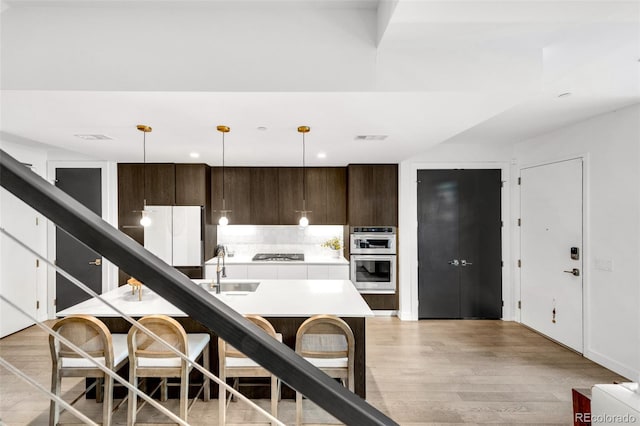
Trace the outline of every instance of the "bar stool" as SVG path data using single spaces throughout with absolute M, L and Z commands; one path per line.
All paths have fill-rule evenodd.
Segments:
M 86 315 L 73 315 L 64 318 L 55 323 L 52 329 L 86 352 L 102 365 L 116 372 L 128 362 L 126 334 L 111 334 L 103 322 L 92 316 Z M 81 377 L 96 378 L 96 382 L 87 388 L 72 404 L 89 391 L 92 387 L 96 386 L 96 402 L 103 402 L 103 425 L 110 425 L 113 411 L 113 378 L 105 373 L 89 360 L 84 358 L 63 343 L 56 336 L 50 335 L 49 340 L 50 349 L 52 360 L 52 373 L 51 392 L 60 397 L 61 389 L 61 378 L 66 377 Z M 58 403 L 52 399 L 50 407 L 49 425 L 54 426 L 58 424 L 60 412 Z M 104 394 L 101 388 L 104 380 Z
M 296 352 L 312 364 L 333 378 L 339 378 L 349 390 L 354 391 L 354 362 L 355 340 L 352 330 L 346 322 L 340 318 L 332 315 L 315 315 L 304 321 L 298 329 L 296 335 Z M 302 394 L 296 391 L 296 425 L 302 424 Z
M 133 386 L 138 387 L 138 379 L 144 377 L 153 377 L 162 378 L 161 400 L 166 400 L 166 394 L 167 378 L 180 377 L 180 400 L 179 417 L 186 421 L 188 410 L 188 374 L 192 368 L 191 364 L 176 356 L 176 354 L 138 328 L 133 325 L 128 334 L 129 372 L 129 381 Z M 203 368 L 209 369 L 209 347 L 210 335 L 206 333 L 186 333 L 183 327 L 174 319 L 164 315 L 149 315 L 140 319 L 138 323 L 144 326 L 178 350 L 187 356 L 190 361 L 194 361 L 203 355 Z M 137 397 L 133 391 L 129 391 L 128 412 L 127 425 L 134 425 L 137 413 Z M 204 400 L 209 401 L 210 395 L 208 378 L 204 375 L 202 387 L 204 391 Z
M 271 414 L 277 418 L 277 411 L 278 401 L 280 397 L 280 380 L 268 370 L 264 368 L 235 348 L 220 338 L 218 340 L 219 364 L 219 378 L 226 382 L 227 377 L 235 377 L 234 388 L 239 387 L 239 378 L 254 377 L 270 377 L 271 381 Z M 252 322 L 278 341 L 282 343 L 282 334 L 276 332 L 272 325 L 264 318 L 260 316 L 250 315 L 246 315 L 245 318 Z M 226 390 L 221 384 L 219 387 L 219 424 L 222 426 L 226 424 L 226 407 L 228 402 L 226 396 Z

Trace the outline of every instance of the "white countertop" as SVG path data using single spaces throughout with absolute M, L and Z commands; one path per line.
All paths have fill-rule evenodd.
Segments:
M 311 264 L 328 265 L 347 265 L 350 263 L 343 257 L 336 258 L 328 257 L 315 257 L 305 256 L 305 261 L 252 261 L 252 256 L 236 256 L 230 257 L 225 257 L 225 264 L 264 264 L 287 265 L 307 265 Z M 218 259 L 214 257 L 206 261 L 205 264 L 217 264 Z
M 218 294 L 207 292 L 204 297 L 208 294 L 219 299 L 240 314 L 253 314 L 268 317 L 307 317 L 317 314 L 330 314 L 342 317 L 370 317 L 374 314 L 349 280 L 223 280 L 221 282 L 261 282 L 255 292 L 233 292 Z M 126 314 L 136 317 L 153 314 L 162 314 L 174 317 L 183 317 L 187 315 L 148 288 L 144 286 L 142 301 L 138 301 L 138 295 L 131 294 L 131 286 L 125 285 L 103 294 L 103 298 L 115 305 Z M 97 298 L 92 298 L 59 312 L 56 316 L 65 316 L 75 314 L 87 314 L 100 317 L 114 317 L 120 315 Z M 193 280 L 195 285 L 211 280 Z

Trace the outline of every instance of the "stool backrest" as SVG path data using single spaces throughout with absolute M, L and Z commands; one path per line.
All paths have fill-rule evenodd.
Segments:
M 244 317 L 262 329 L 273 338 L 276 338 L 276 332 L 274 328 L 269 321 L 264 318 L 260 316 L 254 315 L 247 315 Z M 246 355 L 241 352 L 237 349 L 223 340 L 219 338 L 219 349 L 220 355 L 233 358 L 246 358 Z
M 140 319 L 138 323 L 144 326 L 178 350 L 188 356 L 187 335 L 183 327 L 173 318 L 163 315 L 149 315 Z M 178 356 L 162 343 L 155 340 L 155 338 L 149 335 L 135 326 L 132 326 L 128 334 L 129 360 L 139 358 L 175 358 Z
M 103 322 L 92 316 L 86 315 L 73 315 L 64 318 L 58 321 L 53 325 L 52 329 L 86 352 L 92 357 L 97 358 L 104 358 L 106 367 L 113 368 L 113 344 L 111 334 L 106 326 Z M 61 358 L 84 358 L 79 354 L 62 342 L 56 337 L 50 334 L 49 341 L 51 354 L 54 365 L 58 363 Z
M 317 358 L 348 358 L 352 360 L 354 355 L 355 339 L 352 330 L 345 321 L 335 316 L 329 315 L 316 315 L 306 320 L 298 329 L 296 336 L 296 350 L 302 357 Z

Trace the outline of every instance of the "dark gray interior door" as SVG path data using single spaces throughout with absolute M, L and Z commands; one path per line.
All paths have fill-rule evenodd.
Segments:
M 419 314 L 419 318 L 460 318 L 460 298 L 459 269 L 452 264 L 458 261 L 459 243 L 458 239 L 459 229 L 459 204 L 460 190 L 457 175 L 447 170 L 420 171 L 418 175 L 418 206 Z
M 501 226 L 501 170 L 418 170 L 418 255 L 419 263 L 418 278 L 419 318 L 498 318 L 502 317 Z
M 102 277 L 101 256 L 81 243 L 61 229 L 56 228 L 56 264 L 98 293 L 102 293 Z M 98 215 L 102 214 L 101 197 L 101 169 L 77 168 L 57 168 L 56 173 L 56 186 L 77 200 Z M 59 311 L 91 297 L 61 275 L 56 273 L 56 310 Z

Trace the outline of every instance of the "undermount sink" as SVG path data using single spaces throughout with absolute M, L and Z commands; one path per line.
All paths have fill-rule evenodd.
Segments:
M 260 282 L 256 281 L 250 281 L 252 282 L 245 281 L 237 282 L 229 281 L 225 281 L 220 284 L 220 293 L 241 292 L 245 293 L 250 292 L 255 292 L 260 284 Z M 215 293 L 217 284 L 210 280 L 205 282 L 200 282 L 199 285 L 203 288 L 207 290 Z

